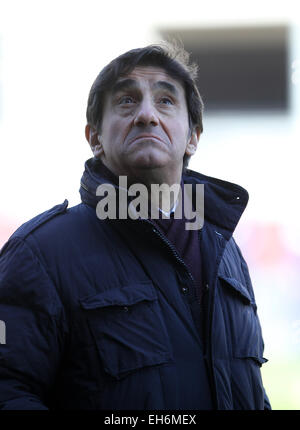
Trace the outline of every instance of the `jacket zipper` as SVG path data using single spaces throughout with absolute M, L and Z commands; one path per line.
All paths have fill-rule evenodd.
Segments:
M 204 344 L 206 344 L 205 348 L 207 352 L 209 349 L 209 354 L 207 358 L 208 360 L 208 364 L 210 371 L 211 375 L 212 387 L 211 386 L 212 392 L 212 399 L 216 409 L 218 409 L 218 403 L 216 391 L 216 386 L 214 372 L 212 362 L 212 344 L 211 340 L 213 312 L 214 302 L 214 297 L 211 297 L 211 299 L 208 304 L 209 304 L 209 309 L 207 309 L 208 314 L 210 318 L 208 319 L 209 325 L 208 334 L 207 339 L 204 339 Z M 150 220 L 144 219 L 140 219 L 141 221 L 146 222 L 151 225 L 153 231 L 165 244 L 172 252 L 174 256 L 182 265 L 186 270 L 190 278 L 193 282 L 194 287 L 195 285 L 195 281 L 192 274 L 190 272 L 184 261 L 178 254 L 177 250 L 172 244 L 160 231 Z M 200 243 L 200 230 L 199 232 L 198 238 Z
M 179 255 L 176 249 L 173 245 L 160 231 L 150 220 L 145 219 L 141 219 L 141 221 L 148 223 L 152 227 L 152 231 L 164 242 L 167 247 L 171 249 L 173 255 L 176 259 L 185 269 L 194 285 L 195 287 L 195 281 L 193 275 L 192 275 L 184 261 Z

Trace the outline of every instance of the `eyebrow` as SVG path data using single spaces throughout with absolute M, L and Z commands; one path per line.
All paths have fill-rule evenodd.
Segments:
M 174 95 L 174 96 L 178 96 L 178 91 L 174 85 L 166 81 L 157 81 L 154 85 L 155 88 L 164 89 L 168 91 Z
M 127 78 L 129 79 L 126 79 L 116 82 L 112 89 L 112 93 L 113 95 L 117 93 L 118 92 L 130 89 L 138 88 L 138 86 L 135 80 L 131 79 Z
M 139 87 L 136 80 L 128 78 L 123 80 L 116 82 L 112 89 L 112 94 L 114 95 L 118 92 L 126 90 L 134 89 L 138 89 Z M 174 95 L 174 96 L 178 97 L 178 91 L 174 85 L 166 81 L 158 81 L 153 84 L 154 89 L 164 89 L 168 91 Z

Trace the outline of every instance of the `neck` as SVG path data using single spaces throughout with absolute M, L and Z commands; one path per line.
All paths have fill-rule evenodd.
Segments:
M 162 171 L 162 169 L 144 169 L 140 172 L 136 172 L 133 177 L 128 175 L 128 184 L 141 183 L 147 187 L 149 197 L 151 198 L 151 205 L 169 213 L 174 206 L 178 198 L 180 187 L 182 172 L 181 168 L 174 172 L 170 172 Z
M 146 186 L 149 198 L 151 198 L 151 205 L 169 213 L 174 206 L 178 198 L 180 188 L 182 173 L 182 167 L 181 165 L 174 169 L 157 168 L 151 169 L 134 169 L 134 171 L 118 172 L 112 172 L 117 176 L 126 176 L 128 188 L 134 184 L 142 184 Z

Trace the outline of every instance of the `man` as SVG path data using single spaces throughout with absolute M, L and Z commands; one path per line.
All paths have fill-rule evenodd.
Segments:
M 136 409 L 147 410 L 258 409 L 271 408 L 262 384 L 260 368 L 263 362 L 263 344 L 253 291 L 246 264 L 231 235 L 248 201 L 248 193 L 237 185 L 205 176 L 187 169 L 189 158 L 195 153 L 202 128 L 202 101 L 195 83 L 195 67 L 190 65 L 185 51 L 153 45 L 130 51 L 113 60 L 97 77 L 91 89 L 88 102 L 86 136 L 94 155 L 86 164 L 80 187 L 82 203 L 67 209 L 67 200 L 18 228 L 1 251 L 0 318 L 6 325 L 6 344 L 0 348 L 0 408 L 5 409 Z M 142 185 L 149 194 L 149 203 L 158 209 L 159 217 L 141 216 L 136 204 L 136 218 L 124 210 L 124 189 L 118 181 L 125 178 L 129 193 L 130 186 Z M 199 229 L 187 229 L 185 211 L 181 218 L 174 215 L 186 199 L 195 208 L 197 204 L 197 188 L 204 185 L 204 222 Z M 153 184 L 179 187 L 170 200 L 149 191 Z M 115 203 L 113 215 L 105 217 L 103 202 L 112 188 L 115 201 L 107 200 L 106 208 Z M 106 195 L 98 188 L 106 185 Z M 132 194 L 125 207 L 133 203 Z M 186 190 L 188 184 L 192 189 L 191 196 Z

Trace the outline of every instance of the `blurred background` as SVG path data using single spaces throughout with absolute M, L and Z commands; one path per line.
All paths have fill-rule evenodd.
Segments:
M 0 246 L 21 223 L 68 198 L 70 207 L 79 202 L 79 183 L 85 160 L 92 156 L 84 135 L 86 102 L 89 90 L 97 74 L 110 60 L 127 50 L 172 37 L 180 38 L 199 66 L 199 88 L 205 103 L 204 128 L 198 151 L 191 161 L 190 168 L 206 174 L 240 184 L 250 192 L 249 203 L 236 231 L 235 237 L 248 263 L 255 291 L 265 342 L 265 357 L 269 360 L 262 368 L 264 384 L 274 409 L 300 409 L 300 251 L 299 204 L 300 80 L 300 25 L 295 1 L 276 2 L 260 0 L 244 1 L 198 1 L 153 0 L 148 3 L 135 0 L 123 2 L 60 0 L 0 0 Z

